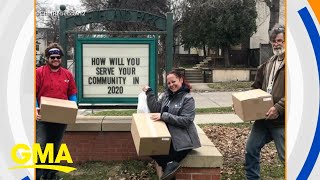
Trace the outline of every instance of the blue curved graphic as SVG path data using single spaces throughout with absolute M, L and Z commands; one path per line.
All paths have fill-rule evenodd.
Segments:
M 29 180 L 31 179 L 27 176 L 22 179 L 23 180 Z
M 320 118 L 318 113 L 318 120 L 316 129 L 312 144 L 306 160 L 297 178 L 297 180 L 307 180 L 314 166 L 319 154 L 320 150 Z M 305 7 L 297 12 L 299 13 L 299 14 L 305 26 L 311 41 L 315 55 L 317 63 L 318 75 L 320 72 L 320 37 L 316 27 L 312 18 L 307 8 Z M 320 109 L 318 109 L 318 112 L 320 112 Z

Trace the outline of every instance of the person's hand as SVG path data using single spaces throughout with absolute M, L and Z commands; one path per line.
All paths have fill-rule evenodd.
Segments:
M 37 121 L 41 120 L 40 110 L 41 109 L 37 107 L 36 110 L 36 119 Z
M 278 118 L 279 114 L 278 110 L 274 107 L 271 107 L 266 114 L 267 118 L 266 116 L 266 119 L 274 119 Z
M 153 113 L 150 117 L 152 120 L 157 121 L 161 120 L 161 114 L 159 113 Z
M 148 85 L 145 85 L 142 90 L 145 92 L 150 88 Z

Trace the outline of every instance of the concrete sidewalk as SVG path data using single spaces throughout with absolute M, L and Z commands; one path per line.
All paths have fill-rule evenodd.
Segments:
M 232 94 L 235 92 L 212 92 L 212 89 L 208 87 L 206 83 L 193 83 L 191 84 L 192 88 L 192 92 L 191 93 L 195 100 L 196 108 L 203 108 L 224 107 L 230 107 L 232 104 Z M 195 121 L 196 124 L 223 123 L 239 123 L 243 122 L 238 116 L 233 113 L 228 113 L 230 114 L 196 114 Z
M 232 104 L 232 100 L 231 96 L 233 92 L 208 92 L 204 91 L 209 87 L 206 84 L 202 83 L 197 83 L 197 87 L 194 84 L 190 84 L 193 86 L 193 92 L 191 92 L 191 94 L 194 98 L 195 100 L 196 108 L 203 108 L 224 107 L 230 107 Z M 229 114 L 196 114 L 195 121 L 195 123 L 199 124 L 218 123 L 239 123 L 243 122 L 238 116 L 232 113 L 227 113 Z M 89 114 L 93 112 L 104 111 L 106 111 L 102 109 L 98 110 L 85 109 L 81 109 L 78 113 L 80 115 L 84 115 Z
M 232 104 L 232 94 L 236 92 L 217 92 L 213 90 L 215 89 L 210 88 L 207 83 L 191 83 L 192 88 L 191 93 L 194 98 L 196 102 L 196 108 L 203 108 L 222 107 L 230 107 Z
M 235 93 L 233 92 L 191 92 L 191 96 L 192 95 L 194 99 L 196 104 L 196 108 L 204 108 L 223 107 L 230 107 L 232 104 L 232 93 Z

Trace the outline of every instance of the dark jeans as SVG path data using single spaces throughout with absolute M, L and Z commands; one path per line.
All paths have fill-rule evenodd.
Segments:
M 260 178 L 260 153 L 263 146 L 273 140 L 275 144 L 278 154 L 280 160 L 284 163 L 285 154 L 284 149 L 284 128 L 280 127 L 272 127 L 270 121 L 272 121 L 273 120 L 266 121 L 259 120 L 254 122 L 253 126 L 246 144 L 245 163 L 246 174 L 247 180 L 259 180 Z
M 68 125 L 64 124 L 53 123 L 41 121 L 37 121 L 36 124 L 36 143 L 39 143 L 43 152 L 47 143 L 53 143 L 54 145 L 54 160 L 55 160 L 61 144 L 63 136 Z M 54 177 L 57 171 L 53 170 L 43 169 L 36 169 L 36 180 L 40 180 L 41 176 L 45 179 L 49 179 Z M 38 157 L 38 164 L 42 164 L 39 159 Z M 42 163 L 44 164 L 48 164 L 48 159 L 47 159 L 46 163 Z
M 152 159 L 156 161 L 158 165 L 162 167 L 162 170 L 163 172 L 166 167 L 168 162 L 174 161 L 179 162 L 181 162 L 187 155 L 192 149 L 185 150 L 181 151 L 175 151 L 172 145 L 172 143 L 170 147 L 169 154 L 167 155 L 163 155 L 151 156 Z

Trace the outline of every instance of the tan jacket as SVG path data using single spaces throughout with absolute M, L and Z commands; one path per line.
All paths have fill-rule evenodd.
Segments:
M 273 86 L 271 94 L 272 94 L 273 100 L 275 104 L 274 105 L 274 106 L 278 111 L 280 115 L 279 116 L 276 120 L 267 120 L 270 121 L 272 125 L 277 126 L 284 126 L 285 122 L 285 62 L 283 62 L 276 73 L 275 74 Z M 270 74 L 272 70 L 273 65 L 277 58 L 276 56 L 272 56 L 270 59 L 258 67 L 257 73 L 256 76 L 255 81 L 252 86 L 253 88 L 257 89 L 261 89 L 265 91 L 267 90 Z

